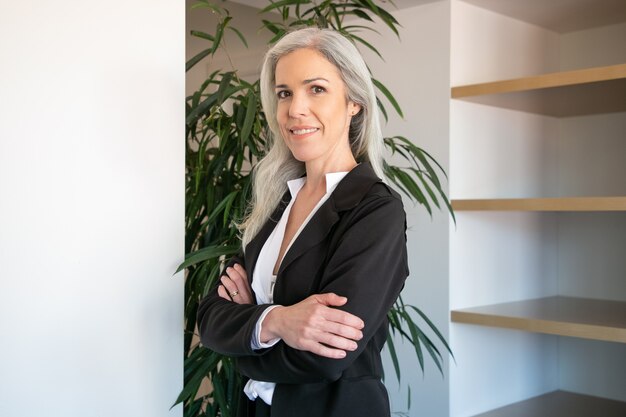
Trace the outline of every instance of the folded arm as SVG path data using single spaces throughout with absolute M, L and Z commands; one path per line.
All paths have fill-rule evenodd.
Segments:
M 320 290 L 321 294 L 332 293 L 347 298 L 345 304 L 335 307 L 363 320 L 362 338 L 356 341 L 355 350 L 345 349 L 345 355 L 338 357 L 325 357 L 307 350 L 298 349 L 284 342 L 279 343 L 259 356 L 240 357 L 238 361 L 240 372 L 253 379 L 281 383 L 304 383 L 336 380 L 362 352 L 377 330 L 385 320 L 387 313 L 397 298 L 408 274 L 406 247 L 406 231 L 405 215 L 401 200 L 393 197 L 379 196 L 364 203 L 353 216 L 353 222 L 344 234 L 336 250 L 332 255 L 323 274 Z M 271 335 L 289 339 L 289 333 L 293 331 L 296 319 L 288 307 L 273 310 L 266 318 L 266 326 Z
M 263 312 L 270 305 L 238 304 L 229 299 L 222 298 L 219 293 L 223 284 L 216 283 L 205 298 L 199 304 L 197 315 L 197 323 L 201 341 L 203 345 L 219 353 L 230 356 L 254 355 L 261 354 L 263 350 L 252 350 L 251 341 L 256 323 Z M 228 268 L 232 268 L 236 263 L 244 267 L 243 257 L 236 256 L 229 261 L 220 275 L 220 277 L 227 275 Z

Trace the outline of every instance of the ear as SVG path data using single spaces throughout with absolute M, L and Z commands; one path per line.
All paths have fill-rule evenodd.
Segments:
M 354 116 L 359 113 L 361 109 L 361 105 L 358 104 L 351 101 L 348 104 L 348 113 L 352 116 Z

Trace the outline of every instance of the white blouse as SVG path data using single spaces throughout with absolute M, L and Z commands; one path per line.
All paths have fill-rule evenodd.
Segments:
M 253 273 L 252 288 L 255 293 L 257 304 L 273 304 L 273 291 L 277 276 L 273 274 L 274 267 L 278 258 L 290 212 L 298 194 L 306 181 L 306 177 L 288 181 L 288 187 L 291 195 L 291 199 L 271 234 L 262 247 Z M 348 172 L 326 173 L 326 193 L 311 211 L 291 240 L 283 256 L 287 253 L 298 236 L 319 208 L 330 196 L 338 184 Z M 243 390 L 252 402 L 259 396 L 266 404 L 271 405 L 275 383 L 261 381 L 249 380 Z M 265 343 L 260 343 L 260 337 L 262 322 L 268 313 L 277 306 L 275 305 L 266 309 L 258 320 L 252 342 L 253 349 L 258 349 L 270 347 L 277 343 L 280 339 L 275 339 Z M 279 265 L 283 262 L 281 258 Z

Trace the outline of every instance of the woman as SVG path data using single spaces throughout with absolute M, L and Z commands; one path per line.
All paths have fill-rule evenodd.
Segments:
M 387 314 L 400 292 L 408 275 L 405 214 L 400 196 L 382 181 L 382 138 L 375 95 L 369 72 L 362 58 L 352 43 L 335 31 L 309 28 L 286 34 L 266 55 L 261 74 L 262 103 L 274 141 L 267 155 L 253 170 L 253 199 L 248 216 L 241 225 L 244 255 L 230 260 L 221 277 L 220 284 L 200 304 L 198 314 L 199 331 L 203 345 L 223 354 L 237 357 L 237 365 L 246 382 L 239 408 L 239 416 L 310 417 L 390 416 L 387 393 L 381 382 L 382 370 L 380 352 L 386 340 L 388 328 Z

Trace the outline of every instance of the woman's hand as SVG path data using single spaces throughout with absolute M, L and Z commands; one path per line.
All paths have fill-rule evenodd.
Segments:
M 346 351 L 354 351 L 358 347 L 356 342 L 363 337 L 362 330 L 364 323 L 358 316 L 331 307 L 344 305 L 347 301 L 347 297 L 342 297 L 332 293 L 313 295 L 298 303 L 288 307 L 280 306 L 270 311 L 263 321 L 261 336 L 261 341 L 266 342 L 277 337 L 282 339 L 286 344 L 293 348 L 314 353 L 318 355 L 330 358 L 340 359 L 346 357 Z
M 218 295 L 227 300 L 232 301 L 238 304 L 255 304 L 247 277 L 247 274 L 244 268 L 239 264 L 234 264 L 234 266 L 226 269 L 226 275 L 221 276 L 221 284 L 218 288 Z

